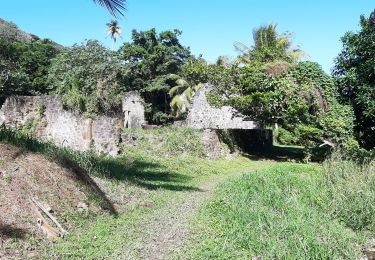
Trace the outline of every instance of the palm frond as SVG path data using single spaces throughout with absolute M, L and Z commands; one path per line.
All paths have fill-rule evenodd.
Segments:
M 181 86 L 179 87 L 185 88 L 189 87 L 189 83 L 184 79 L 181 78 L 176 81 L 177 85 Z
M 176 86 L 171 88 L 168 93 L 170 96 L 173 96 L 174 94 L 178 94 L 180 90 L 182 87 L 179 85 Z
M 181 110 L 183 106 L 183 102 L 180 96 L 178 95 L 177 95 L 171 100 L 170 105 L 173 108 L 177 108 L 177 110 Z
M 185 90 L 183 93 L 187 101 L 189 102 L 191 101 L 191 97 L 194 95 L 195 91 L 190 87 L 186 89 Z
M 92 0 L 96 3 L 107 8 L 112 15 L 116 17 L 121 16 L 123 16 L 123 11 L 127 10 L 126 9 L 125 4 L 126 6 L 126 0 Z
M 242 43 L 238 41 L 237 41 L 233 44 L 234 46 L 236 51 L 240 52 L 241 54 L 245 54 L 251 50 L 249 47 Z

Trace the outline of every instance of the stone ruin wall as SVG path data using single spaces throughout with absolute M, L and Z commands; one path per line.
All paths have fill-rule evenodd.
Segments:
M 260 129 L 260 126 L 257 122 L 253 121 L 246 120 L 244 116 L 239 113 L 233 108 L 229 106 L 225 106 L 218 108 L 213 107 L 208 103 L 206 95 L 212 90 L 212 86 L 206 84 L 204 87 L 197 91 L 193 98 L 192 103 L 188 117 L 187 122 L 188 127 L 199 129 Z
M 135 91 L 131 91 L 131 92 L 126 93 L 123 99 L 122 108 L 124 119 L 124 128 L 141 128 L 146 124 L 145 117 L 145 103 L 144 101 L 139 94 Z
M 119 151 L 118 144 L 120 140 L 121 130 L 123 123 L 121 118 L 102 117 L 98 119 L 90 119 L 69 110 L 65 110 L 61 101 L 58 97 L 52 96 L 47 96 L 25 97 L 20 96 L 7 98 L 0 111 L 0 124 L 10 128 L 17 129 L 33 128 L 33 135 L 43 140 L 51 141 L 60 147 L 68 147 L 80 151 L 87 151 L 92 149 L 99 154 L 117 155 Z
M 80 151 L 87 151 L 92 150 L 99 154 L 115 156 L 120 153 L 119 145 L 122 141 L 121 133 L 123 128 L 142 128 L 146 123 L 144 114 L 145 110 L 143 100 L 137 92 L 129 92 L 124 96 L 122 107 L 123 114 L 116 117 L 101 117 L 97 119 L 91 119 L 86 117 L 71 110 L 64 109 L 61 99 L 56 96 L 20 96 L 8 98 L 0 110 L 0 126 L 4 124 L 7 127 L 15 129 L 31 129 L 34 136 L 43 140 L 51 141 L 60 147 L 68 147 Z M 211 90 L 211 86 L 207 85 L 204 88 L 200 89 L 194 97 L 191 109 L 187 121 L 176 122 L 175 127 L 189 127 L 197 129 L 202 129 L 203 142 L 209 159 L 217 159 L 221 153 L 221 143 L 219 139 L 217 131 L 224 129 L 260 129 L 259 125 L 253 121 L 247 121 L 232 108 L 227 106 L 220 108 L 212 108 L 207 101 L 206 94 Z

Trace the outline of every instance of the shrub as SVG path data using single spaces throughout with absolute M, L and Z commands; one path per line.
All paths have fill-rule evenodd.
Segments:
M 296 138 L 293 133 L 283 128 L 278 128 L 277 132 L 276 139 L 279 144 L 288 145 L 294 144 L 296 139 Z
M 67 49 L 54 59 L 48 77 L 49 81 L 55 92 L 62 97 L 65 106 L 89 115 L 106 114 L 112 114 L 120 110 L 121 100 L 121 94 L 126 90 L 123 83 L 123 79 L 124 67 L 114 54 L 96 41 L 88 41 L 82 45 L 75 45 L 71 48 Z

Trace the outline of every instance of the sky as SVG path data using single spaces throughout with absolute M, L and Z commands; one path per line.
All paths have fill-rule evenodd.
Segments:
M 123 35 L 115 47 L 119 47 L 122 42 L 131 40 L 131 33 L 132 29 L 143 30 L 155 28 L 159 31 L 174 29 L 182 30 L 181 43 L 190 47 L 193 54 L 197 55 L 202 54 L 207 61 L 214 62 L 220 54 L 235 58 L 237 54 L 232 44 L 237 41 L 249 46 L 253 45 L 252 32 L 254 28 L 271 23 L 276 23 L 279 32 L 290 31 L 293 35 L 293 43 L 298 46 L 307 53 L 306 59 L 320 63 L 326 72 L 330 72 L 334 59 L 340 51 L 342 46 L 339 39 L 348 31 L 355 31 L 359 29 L 359 18 L 361 14 L 368 16 L 375 7 L 375 0 L 234 0 L 128 0 L 126 15 L 119 20 L 120 25 L 123 29 Z M 76 43 L 81 43 L 88 39 L 97 39 L 110 48 L 112 44 L 110 39 L 106 35 L 106 23 L 113 19 L 106 9 L 94 4 L 92 0 L 0 0 L 0 18 L 16 23 L 22 30 L 54 41 L 65 46 L 70 46 Z

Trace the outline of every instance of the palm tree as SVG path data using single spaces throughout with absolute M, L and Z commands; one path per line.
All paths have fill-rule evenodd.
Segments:
M 123 13 L 124 9 L 125 11 L 126 0 L 93 0 L 94 2 L 106 7 L 113 16 L 118 17 L 120 14 L 122 17 Z
M 297 60 L 306 54 L 297 48 L 292 47 L 291 37 L 291 33 L 278 34 L 276 28 L 278 26 L 272 23 L 267 26 L 262 26 L 258 28 L 253 31 L 253 36 L 254 44 L 251 48 L 239 42 L 235 42 L 234 47 L 242 53 L 242 60 L 258 60 L 264 62 L 269 62 L 277 60 L 281 60 L 292 61 Z
M 192 98 L 199 89 L 203 87 L 203 84 L 200 83 L 196 85 L 189 84 L 186 80 L 185 80 L 181 78 L 176 81 L 176 86 L 170 89 L 169 94 L 172 98 L 173 97 L 170 103 L 173 112 L 178 116 L 186 112 L 190 109 L 191 101 L 192 103 Z
M 106 24 L 108 28 L 107 27 L 107 32 L 109 36 L 110 36 L 113 41 L 113 43 L 112 50 L 114 50 L 114 46 L 118 37 L 121 37 L 122 30 L 121 29 L 118 22 L 119 21 L 113 20 L 111 22 Z

